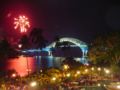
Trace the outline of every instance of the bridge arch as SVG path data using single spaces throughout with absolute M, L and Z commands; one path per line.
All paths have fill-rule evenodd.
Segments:
M 88 46 L 87 43 L 84 42 L 79 40 L 79 39 L 68 37 L 63 37 L 62 39 L 61 37 L 59 41 L 61 42 L 65 42 L 66 41 L 72 43 L 80 48 L 82 52 L 82 56 L 80 62 L 85 63 L 83 64 L 88 63 L 88 61 L 86 57 L 87 57 L 88 50 Z M 54 42 L 52 43 L 41 50 L 39 49 L 32 49 L 26 50 L 22 50 L 22 53 L 29 53 L 30 52 L 31 53 L 44 51 L 49 53 L 47 54 L 50 56 L 52 56 L 52 53 L 51 48 L 55 48 L 56 42 Z
M 74 44 L 80 48 L 82 52 L 82 59 L 81 59 L 84 64 L 86 61 L 87 54 L 88 50 L 88 46 L 87 43 L 84 42 L 79 40 L 79 39 L 68 37 L 63 37 L 62 39 L 61 37 L 59 41 L 62 42 L 66 42 L 64 41 L 70 42 Z M 55 48 L 56 42 L 54 42 L 52 43 L 45 48 Z

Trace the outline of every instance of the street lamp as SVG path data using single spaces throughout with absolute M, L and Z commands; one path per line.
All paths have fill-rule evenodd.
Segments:
M 40 72 L 41 73 L 44 71 L 41 69 Z
M 98 76 L 100 77 L 101 80 L 101 68 L 99 67 L 97 68 L 98 72 Z
M 99 87 L 102 85 L 99 83 L 96 85 Z
M 95 70 L 93 66 L 91 69 L 93 72 Z
M 78 71 L 75 73 L 79 75 L 80 73 L 80 71 Z
M 22 44 L 18 44 L 18 48 L 22 49 L 20 48 L 22 48 Z
M 89 72 L 88 71 L 88 69 L 85 69 L 85 73 Z
M 106 69 L 105 72 L 107 74 L 111 73 L 109 72 L 111 71 Z
M 51 81 L 52 79 L 52 81 L 56 81 L 56 77 L 52 77 Z
M 117 89 L 120 89 L 120 85 L 119 86 L 118 84 Z
M 101 71 L 101 68 L 99 66 L 97 70 L 100 71 Z
M 92 76 L 93 72 L 92 71 L 96 70 L 95 69 L 93 66 L 91 69 L 92 70 L 91 73 L 91 82 L 92 80 Z
M 37 82 L 35 81 L 31 82 L 30 85 L 31 87 L 35 87 L 37 84 Z
M 13 73 L 11 77 L 15 78 L 17 76 L 16 73 Z
M 69 73 L 67 73 L 66 76 L 69 77 L 72 75 Z

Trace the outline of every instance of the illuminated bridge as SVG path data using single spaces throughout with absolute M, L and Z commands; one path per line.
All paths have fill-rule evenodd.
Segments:
M 71 43 L 76 46 L 80 48 L 79 49 L 82 51 L 82 58 L 81 56 L 79 61 L 85 64 L 86 62 L 87 64 L 87 59 L 88 45 L 84 42 L 79 40 L 79 39 L 68 37 L 63 37 L 62 39 L 61 37 L 59 41 L 62 42 L 66 42 L 66 41 Z M 53 57 L 52 50 L 52 48 L 55 48 L 56 42 L 54 42 L 52 43 L 41 50 L 39 49 L 35 49 L 23 50 L 22 53 L 29 53 L 42 52 L 47 52 L 49 57 Z M 78 61 L 78 60 L 77 59 L 77 61 Z

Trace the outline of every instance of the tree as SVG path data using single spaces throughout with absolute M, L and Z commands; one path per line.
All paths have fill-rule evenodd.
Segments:
M 107 65 L 109 66 L 113 64 L 117 64 L 116 65 L 120 62 L 120 46 L 119 48 L 120 44 L 120 34 L 119 32 L 116 32 L 112 33 L 102 36 L 96 38 L 93 42 L 91 48 L 90 46 L 89 55 L 90 60 L 92 60 L 95 64 L 105 66 L 103 65 L 107 66 Z
M 55 42 L 55 48 L 59 48 L 61 44 L 60 40 L 60 36 L 55 36 L 54 40 Z
M 0 57 L 2 61 L 3 59 L 3 61 L 9 58 L 16 57 L 18 53 L 17 54 L 17 50 L 16 52 L 14 48 L 13 49 L 9 42 L 5 39 L 4 39 L 0 41 Z
M 53 68 L 49 68 L 46 72 L 48 76 L 52 77 L 55 76 L 56 77 L 61 73 L 59 69 Z
M 46 46 L 47 42 L 47 40 L 43 37 L 42 33 L 43 35 L 43 33 L 42 29 L 38 28 L 34 28 L 30 33 L 30 37 L 32 42 L 35 47 L 35 48 L 40 49 L 44 48 Z
M 27 35 L 23 35 L 21 38 L 19 43 L 22 45 L 22 49 L 28 49 L 30 47 L 29 40 L 28 36 Z
M 46 46 L 47 42 L 47 40 L 43 37 L 42 33 L 43 35 L 43 33 L 42 29 L 38 28 L 34 28 L 30 33 L 30 36 L 29 36 L 34 47 L 34 48 L 39 49 L 43 50 L 41 49 L 44 48 Z M 38 57 L 37 62 L 38 66 L 37 64 L 38 68 L 38 72 L 39 70 L 40 66 L 39 68 L 41 61 L 41 59 L 40 61 Z M 38 54 L 40 53 L 37 53 L 37 56 L 40 56 Z

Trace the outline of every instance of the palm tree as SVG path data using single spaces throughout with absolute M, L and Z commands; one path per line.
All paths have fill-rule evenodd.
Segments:
M 22 46 L 21 48 L 24 49 L 28 49 L 30 47 L 29 40 L 29 39 L 27 35 L 23 35 L 21 38 L 19 43 L 23 45 Z
M 60 40 L 60 36 L 55 36 L 54 40 L 55 42 L 55 47 L 57 48 L 61 45 Z
M 42 29 L 38 28 L 34 28 L 30 33 L 30 37 L 33 44 L 35 48 L 40 49 L 44 48 L 46 45 L 47 41 L 43 36 L 43 34 L 42 36 L 43 32 Z
M 44 49 L 45 45 L 46 47 L 47 41 L 43 36 L 42 33 L 43 35 L 43 33 L 42 29 L 38 28 L 36 28 L 32 29 L 32 31 L 30 32 L 30 36 L 29 36 L 33 45 L 33 47 L 37 49 L 42 50 L 43 47 Z M 37 60 L 38 66 L 37 64 L 38 68 L 38 71 L 40 69 L 39 64 L 40 66 L 41 60 Z M 37 56 L 40 56 L 38 54 L 37 52 Z M 39 58 L 38 57 L 38 59 L 39 59 Z

